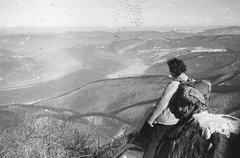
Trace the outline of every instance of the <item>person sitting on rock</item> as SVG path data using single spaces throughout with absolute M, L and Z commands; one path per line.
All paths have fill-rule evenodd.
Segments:
M 170 73 L 173 78 L 173 79 L 167 86 L 164 91 L 162 95 L 156 104 L 154 109 L 147 119 L 147 122 L 152 128 L 151 132 L 148 139 L 148 144 L 146 144 L 145 150 L 142 158 L 153 158 L 160 142 L 163 138 L 167 131 L 171 129 L 174 125 L 178 123 L 179 119 L 175 117 L 175 115 L 170 111 L 169 104 L 170 101 L 173 97 L 177 90 L 180 83 L 179 81 L 187 81 L 189 78 L 185 73 L 187 70 L 185 63 L 181 60 L 177 58 L 174 58 L 167 61 Z

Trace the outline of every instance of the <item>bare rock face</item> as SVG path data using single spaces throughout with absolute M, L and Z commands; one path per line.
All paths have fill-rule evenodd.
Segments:
M 207 112 L 203 112 L 199 114 L 195 114 L 192 119 L 189 120 L 178 125 L 170 131 L 168 132 L 167 136 L 164 140 L 160 145 L 157 156 L 155 157 L 168 158 L 235 158 L 239 157 L 240 153 L 240 138 L 239 134 L 240 128 L 240 119 L 233 117 L 229 115 L 215 114 L 211 114 Z

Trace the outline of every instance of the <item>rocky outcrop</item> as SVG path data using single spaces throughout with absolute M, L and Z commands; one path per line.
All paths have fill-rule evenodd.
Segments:
M 240 126 L 240 119 L 236 118 L 229 115 L 216 114 L 212 114 L 205 112 L 200 113 L 202 114 L 197 114 L 192 117 L 194 118 L 174 129 L 174 134 L 170 131 L 166 138 L 165 142 L 159 152 L 159 157 L 176 158 L 235 158 L 239 157 L 240 151 L 240 138 L 239 134 Z
M 169 131 L 163 142 L 159 146 L 158 150 L 156 154 L 156 158 L 238 158 L 240 154 L 240 137 L 239 133 L 240 129 L 240 119 L 233 117 L 229 115 L 217 114 L 213 114 L 206 112 L 202 112 L 202 113 L 194 115 L 191 119 L 184 121 Z M 122 157 L 140 158 L 141 155 L 139 151 L 136 155 L 136 151 L 129 150 L 123 154 Z

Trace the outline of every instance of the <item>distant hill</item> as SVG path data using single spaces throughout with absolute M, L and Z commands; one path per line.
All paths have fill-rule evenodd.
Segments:
M 1 70 L 0 79 L 0 83 L 1 87 L 9 86 L 17 84 L 20 84 L 27 81 L 35 79 L 41 76 L 41 74 L 44 69 L 44 67 L 38 62 L 34 59 L 30 57 L 25 56 L 20 54 L 9 51 L 8 50 L 0 49 L 0 72 Z
M 239 76 L 239 72 L 238 72 L 240 64 L 239 62 L 240 56 L 239 57 L 240 45 L 240 35 L 218 35 L 210 36 L 196 35 L 191 36 L 177 39 L 163 38 L 138 37 L 130 39 L 124 40 L 115 41 L 104 46 L 98 49 L 107 52 L 111 55 L 119 54 L 137 58 L 142 60 L 144 64 L 149 66 L 149 70 L 146 70 L 145 75 L 154 75 L 158 74 L 167 75 L 169 74 L 167 66 L 165 62 L 168 58 L 177 57 L 182 58 L 186 62 L 189 69 L 188 73 L 197 78 L 207 78 L 220 77 L 217 75 L 223 75 L 227 73 L 234 72 L 235 76 Z M 234 80 L 237 82 L 238 77 Z
M 118 40 L 122 40 L 138 38 L 138 37 L 153 38 L 167 38 L 176 39 L 186 37 L 193 35 L 194 35 L 194 33 L 188 32 L 169 31 L 138 31 L 118 31 L 120 32 L 115 32 L 113 33 Z
M 149 37 L 141 37 L 141 36 L 125 40 L 123 40 L 115 41 L 104 46 L 104 50 L 108 51 L 112 51 L 114 50 L 120 53 L 126 53 L 132 55 L 146 53 L 150 54 L 148 55 L 159 53 L 159 54 L 163 51 L 170 51 L 175 49 L 176 52 L 182 49 L 191 50 L 197 47 L 209 48 L 216 49 L 229 49 L 237 51 L 240 51 L 240 36 L 238 35 L 220 35 L 208 36 L 198 35 L 194 35 L 192 36 L 176 39 L 156 37 L 155 38 Z
M 129 58 L 142 62 L 144 66 L 151 67 L 146 71 L 145 75 L 151 75 L 160 74 L 155 69 L 163 61 L 169 58 L 186 54 L 193 54 L 193 50 L 201 48 L 202 49 L 226 49 L 228 53 L 235 51 L 234 57 L 238 58 L 236 54 L 240 49 L 240 38 L 238 32 L 240 28 L 236 26 L 234 27 L 220 28 L 198 31 L 180 31 L 176 30 L 172 31 L 131 31 L 107 32 L 102 31 L 84 32 L 71 31 L 64 33 L 39 33 L 33 34 L 29 33 L 15 34 L 6 34 L 0 36 L 0 50 L 7 50 L 24 56 L 28 56 L 41 64 L 38 67 L 47 66 L 49 70 L 44 69 L 45 77 L 52 78 L 51 74 L 58 73 L 54 76 L 60 76 L 81 68 L 86 69 L 95 69 L 94 64 L 101 65 L 101 62 L 107 61 L 111 65 L 112 69 L 106 71 L 105 77 L 124 67 L 129 66 L 129 61 L 123 62 Z M 16 78 L 26 78 L 24 73 L 18 75 Z M 104 65 L 102 69 L 107 69 Z M 207 52 L 201 54 L 207 55 Z M 54 57 L 54 62 L 51 61 Z M 218 55 L 222 54 L 220 51 Z
M 217 28 L 212 29 L 204 30 L 205 31 L 197 34 L 207 35 L 211 36 L 212 35 L 228 35 L 226 34 L 235 35 L 240 35 L 240 26 L 233 26 L 229 27 Z
M 233 85 L 237 85 L 240 83 L 239 80 L 240 75 L 239 71 L 240 65 L 240 56 L 239 52 L 228 50 L 225 51 L 227 52 L 197 52 L 193 53 L 189 52 L 184 55 L 185 54 L 178 56 L 178 57 L 185 61 L 186 65 L 187 65 L 188 69 L 187 73 L 192 77 L 197 79 L 201 79 L 206 78 L 204 79 L 214 80 L 221 77 L 221 76 L 225 76 L 223 81 L 218 83 Z M 150 75 L 155 74 L 160 71 L 162 75 L 163 74 L 167 75 L 169 74 L 167 65 L 165 61 L 164 62 L 158 63 L 150 67 L 145 73 L 146 75 Z
M 52 79 L 64 75 L 81 68 L 81 62 L 79 59 L 75 59 L 71 56 L 67 54 L 64 50 L 70 48 L 84 44 L 94 42 L 88 39 L 94 39 L 94 37 L 86 37 L 82 38 L 77 35 L 72 36 L 67 34 L 31 34 L 25 33 L 27 34 L 18 34 L 4 35 L 0 36 L 0 51 L 6 58 L 2 59 L 1 61 L 3 65 L 3 60 L 5 60 L 4 65 L 11 64 L 9 68 L 14 70 L 7 73 L 11 74 L 11 79 L 7 78 L 8 74 L 5 73 L 9 70 L 5 66 L 1 65 L 2 72 L 3 70 L 7 81 L 2 81 L 7 83 L 1 84 L 1 87 L 9 86 L 14 87 L 14 86 L 30 84 L 44 81 L 48 79 Z M 21 65 L 18 69 L 13 69 L 16 67 L 17 63 Z M 39 68 L 34 70 L 33 67 Z M 6 61 L 8 57 L 10 61 Z M 26 63 L 28 62 L 32 62 L 32 64 Z M 18 57 L 11 57 L 13 56 L 20 56 Z M 13 71 L 19 71 L 18 73 Z M 20 69 L 22 70 L 20 74 Z M 22 68 L 23 66 L 26 68 Z M 29 60 L 26 62 L 24 61 Z
M 233 35 L 239 35 L 240 33 L 240 26 L 230 26 L 232 27 L 227 27 L 217 28 L 202 30 L 173 30 L 155 31 L 124 31 L 114 32 L 115 37 L 119 39 L 120 40 L 125 40 L 131 38 L 143 37 L 148 38 L 165 38 L 176 39 L 193 36 L 196 35 L 213 36 L 218 35 L 228 35 L 226 34 Z

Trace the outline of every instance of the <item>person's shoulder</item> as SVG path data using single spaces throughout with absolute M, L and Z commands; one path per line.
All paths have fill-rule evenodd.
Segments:
M 173 80 L 168 84 L 175 85 L 179 85 L 181 81 L 176 79 L 174 80 Z
M 180 82 L 181 81 L 176 80 L 172 80 L 168 85 L 169 88 L 175 88 L 179 86 Z

